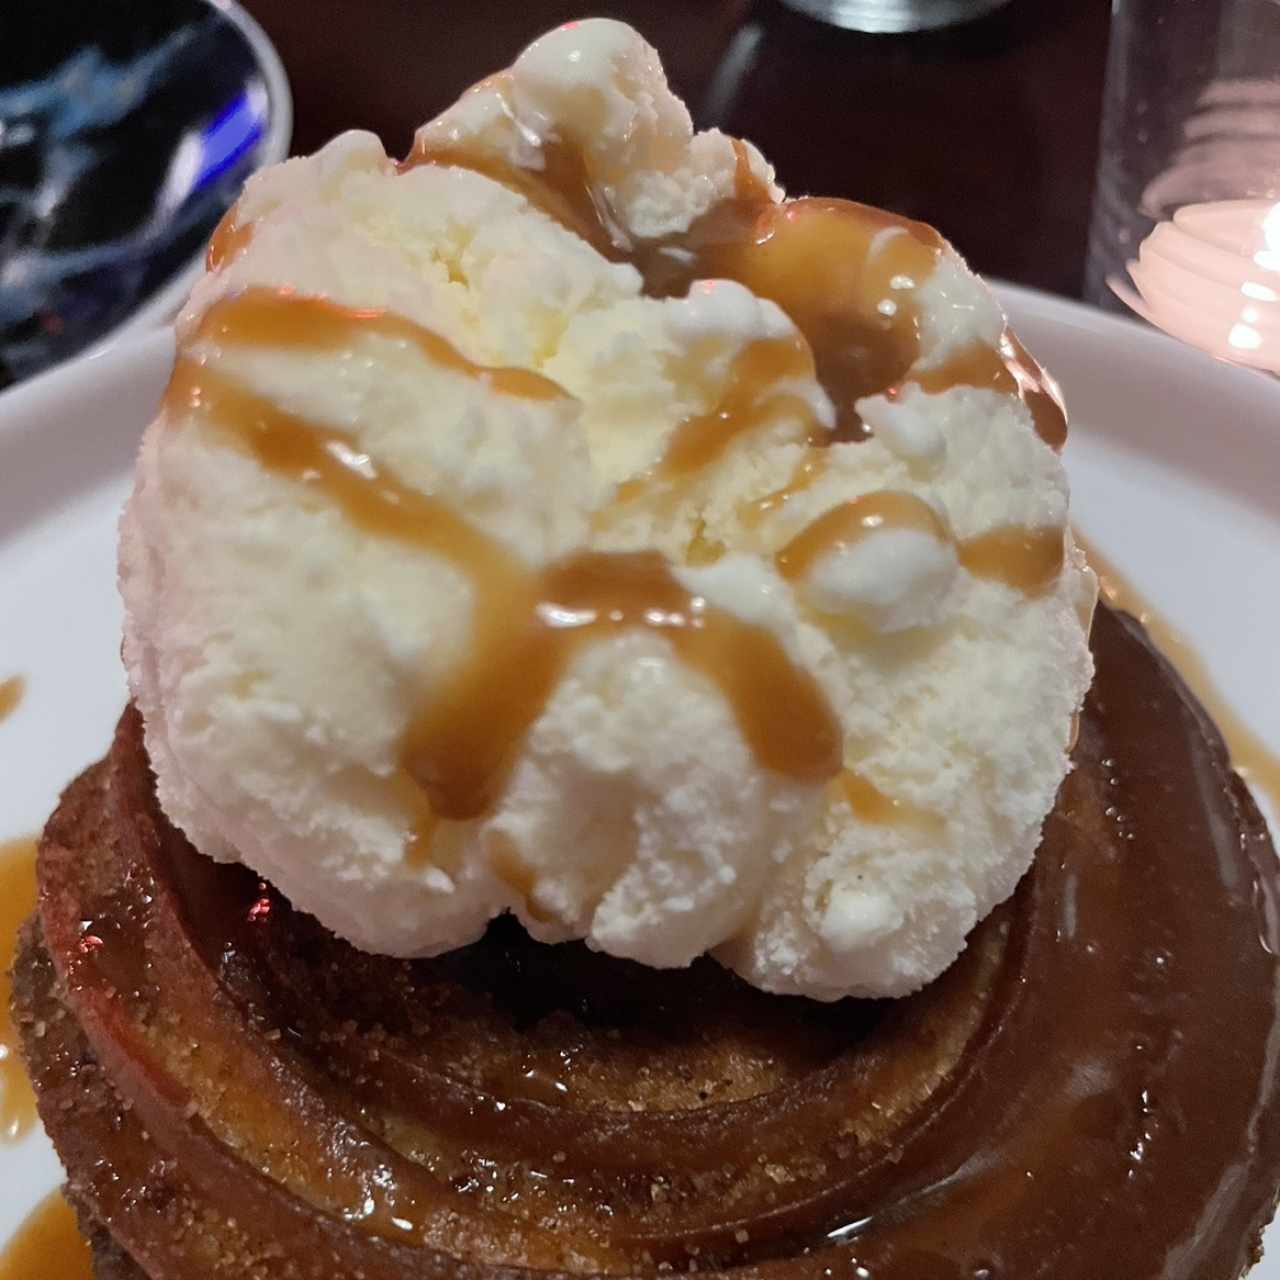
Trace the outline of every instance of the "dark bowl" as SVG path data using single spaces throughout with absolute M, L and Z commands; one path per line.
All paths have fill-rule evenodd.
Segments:
M 291 100 L 282 65 L 260 27 L 232 0 L 50 0 L 39 4 L 0 4 L 0 389 L 131 330 L 166 321 L 178 308 L 197 273 L 205 243 L 253 170 L 285 157 L 291 128 Z

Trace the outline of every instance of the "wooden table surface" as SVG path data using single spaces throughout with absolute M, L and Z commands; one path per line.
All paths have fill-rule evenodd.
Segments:
M 477 78 L 503 65 L 541 31 L 572 18 L 598 13 L 631 21 L 660 49 L 674 88 L 688 101 L 696 123 L 752 138 L 772 161 L 788 191 L 845 196 L 888 207 L 937 225 L 980 271 L 1065 294 L 1078 294 L 1082 278 L 1108 29 L 1109 0 L 1016 0 L 990 17 L 942 32 L 900 36 L 867 36 L 836 31 L 765 0 L 450 0 L 246 0 L 280 51 L 292 83 L 295 103 L 294 151 L 309 151 L 343 128 L 360 127 L 377 131 L 395 155 L 406 151 L 415 125 L 437 113 Z

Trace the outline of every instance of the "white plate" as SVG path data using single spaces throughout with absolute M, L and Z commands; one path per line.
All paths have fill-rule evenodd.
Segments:
M 1280 752 L 1280 691 L 1275 654 L 1280 625 L 1280 383 L 1213 362 L 1148 329 L 1045 295 L 1008 287 L 1001 292 L 1019 334 L 1063 382 L 1073 416 L 1069 451 L 1076 523 L 1210 661 L 1226 699 L 1272 748 Z M 173 351 L 168 334 L 156 334 L 34 380 L 4 397 L 0 412 L 0 677 L 25 674 L 29 689 L 18 710 L 0 726 L 0 839 L 36 831 L 67 781 L 104 750 L 126 694 L 118 658 L 120 610 L 115 590 L 115 522 L 139 434 L 161 393 Z M 0 1147 L 0 1241 L 59 1180 L 58 1165 L 43 1135 L 34 1135 L 16 1147 Z M 1280 1280 L 1280 1231 L 1274 1231 L 1272 1250 L 1252 1280 Z

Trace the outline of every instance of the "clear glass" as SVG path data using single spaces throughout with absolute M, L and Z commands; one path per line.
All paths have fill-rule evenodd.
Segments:
M 978 17 L 1004 4 L 1008 0 L 782 0 L 790 7 L 817 19 L 848 29 L 876 33 L 897 33 L 929 29 L 952 25 Z
M 1098 173 L 1091 223 L 1085 289 L 1089 301 L 1118 310 L 1125 303 L 1171 332 L 1226 358 L 1273 368 L 1258 352 L 1280 341 L 1280 87 L 1280 0 L 1114 0 Z

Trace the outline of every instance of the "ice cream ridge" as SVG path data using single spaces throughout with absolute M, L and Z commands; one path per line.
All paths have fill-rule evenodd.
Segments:
M 368 952 L 431 955 L 474 941 L 505 911 L 542 942 L 582 938 L 594 949 L 659 967 L 684 966 L 707 951 L 758 988 L 819 998 L 907 994 L 937 977 L 1028 868 L 1068 763 L 1072 724 L 1092 674 L 1087 642 L 1096 584 L 1069 534 L 1063 410 L 1054 385 L 1007 329 L 998 303 L 928 226 L 847 201 L 784 197 L 758 150 L 715 131 L 695 133 L 650 47 L 626 25 L 596 19 L 555 30 L 418 132 L 411 154 L 397 164 L 371 134 L 353 133 L 254 178 L 212 244 L 208 271 L 180 319 L 178 359 L 162 411 L 146 435 L 120 538 L 126 660 L 163 809 L 205 855 L 244 862 L 326 926 Z

